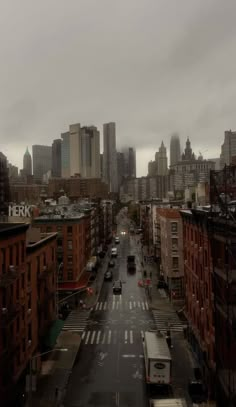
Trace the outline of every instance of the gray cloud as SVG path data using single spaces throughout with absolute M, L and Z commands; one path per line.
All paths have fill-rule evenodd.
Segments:
M 139 174 L 146 174 L 147 160 L 152 159 L 162 140 L 169 146 L 170 134 L 177 130 L 184 145 L 187 135 L 191 139 L 193 148 L 201 151 L 208 150 L 207 155 L 219 154 L 224 130 L 235 127 L 234 101 L 236 96 L 235 67 L 235 40 L 236 28 L 234 20 L 236 9 L 235 0 L 205 0 L 121 0 L 117 2 L 109 0 L 69 0 L 43 0 L 37 3 L 27 0 L 12 2 L 5 0 L 1 2 L 0 25 L 0 57 L 2 62 L 0 68 L 0 135 L 2 151 L 6 153 L 11 161 L 21 166 L 21 158 L 26 146 L 37 142 L 50 143 L 73 122 L 98 125 L 102 131 L 102 122 L 113 120 L 117 122 L 117 143 L 120 147 L 128 143 L 137 147 L 139 160 Z

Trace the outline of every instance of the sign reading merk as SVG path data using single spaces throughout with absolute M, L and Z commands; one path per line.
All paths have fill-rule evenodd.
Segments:
M 10 205 L 8 208 L 8 216 L 23 217 L 31 217 L 32 213 L 32 206 L 26 205 Z

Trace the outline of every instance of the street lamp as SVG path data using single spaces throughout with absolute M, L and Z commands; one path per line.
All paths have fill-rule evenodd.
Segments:
M 31 357 L 29 361 L 29 396 L 28 401 L 29 399 L 29 404 L 28 402 L 29 407 L 33 406 L 32 405 L 32 388 L 33 383 L 32 378 L 33 380 L 32 367 L 32 362 L 33 360 L 43 356 L 54 351 L 66 352 L 69 350 L 66 348 L 55 348 L 37 355 Z
M 61 262 L 58 267 L 58 269 L 56 275 L 56 284 L 55 297 L 55 301 L 56 317 L 58 320 L 59 316 L 59 277 L 60 271 L 63 266 L 63 262 Z

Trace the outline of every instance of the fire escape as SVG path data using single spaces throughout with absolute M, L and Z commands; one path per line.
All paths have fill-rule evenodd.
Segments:
M 226 166 L 221 171 L 211 171 L 210 178 L 210 195 L 211 209 L 209 213 L 208 222 L 209 231 L 211 238 L 211 248 L 213 264 L 213 282 L 214 304 L 215 326 L 215 348 L 216 370 L 216 392 L 221 386 L 222 390 L 219 394 L 219 399 L 222 405 L 222 397 L 220 393 L 224 394 L 224 403 L 231 407 L 236 405 L 236 359 L 235 355 L 236 351 L 236 166 Z

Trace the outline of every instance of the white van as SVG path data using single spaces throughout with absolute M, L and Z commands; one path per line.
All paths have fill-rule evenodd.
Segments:
M 111 249 L 111 256 L 113 257 L 117 257 L 117 248 L 115 247 Z

